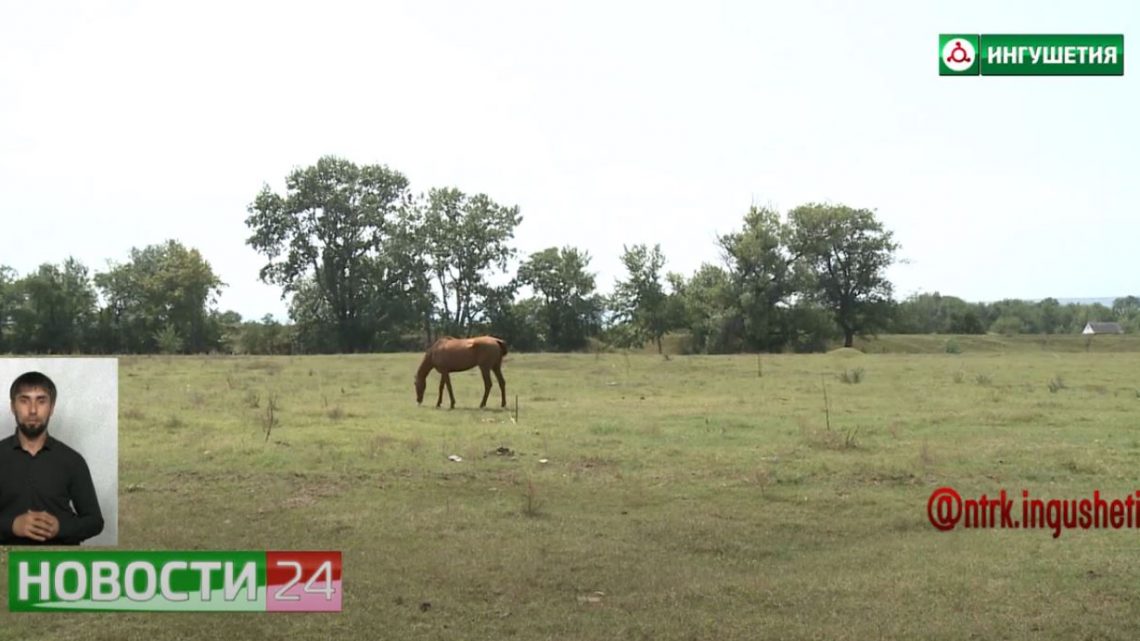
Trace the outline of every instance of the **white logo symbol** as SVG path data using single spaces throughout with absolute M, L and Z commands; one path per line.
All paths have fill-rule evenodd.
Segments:
M 968 69 L 975 63 L 976 55 L 976 51 L 972 43 L 964 39 L 958 38 L 949 40 L 943 47 L 941 54 L 943 63 L 952 71 L 960 72 Z

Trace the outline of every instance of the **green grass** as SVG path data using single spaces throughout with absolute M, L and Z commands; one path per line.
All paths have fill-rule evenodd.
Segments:
M 1043 498 L 1090 498 L 1094 489 L 1122 499 L 1136 489 L 1140 354 L 1031 349 L 982 351 L 960 337 L 962 353 L 765 355 L 760 377 L 755 356 L 700 356 L 511 354 L 504 368 L 511 411 L 476 409 L 483 389 L 477 372 L 455 375 L 456 410 L 434 409 L 438 377 L 430 378 L 424 407 L 415 406 L 412 382 L 417 354 L 310 357 L 145 357 L 120 360 L 120 547 L 124 549 L 336 549 L 344 552 L 345 602 L 342 614 L 1 614 L 0 638 L 107 639 L 267 638 L 412 639 L 938 639 L 963 638 L 1132 639 L 1140 632 L 1133 608 L 1140 571 L 1136 531 L 1111 530 L 975 530 L 936 531 L 926 519 L 927 498 L 938 486 L 951 485 L 967 498 L 1009 490 L 1018 512 L 1021 489 Z M 266 439 L 267 408 L 273 398 L 276 422 Z
M 1125 352 L 1140 352 L 1140 334 L 1104 335 L 1089 337 L 1077 334 L 1051 335 L 1019 335 L 1007 336 L 989 334 L 985 335 L 891 335 L 855 340 L 855 347 L 867 353 L 946 353 L 946 343 L 952 339 L 957 343 L 962 353 L 994 352 L 1002 353 L 1042 352 L 1051 353 L 1090 353 L 1111 354 Z

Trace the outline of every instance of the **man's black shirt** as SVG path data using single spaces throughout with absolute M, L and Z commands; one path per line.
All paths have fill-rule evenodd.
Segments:
M 73 449 L 49 435 L 43 447 L 34 457 L 21 447 L 17 434 L 13 433 L 10 437 L 0 440 L 0 545 L 75 545 L 102 532 L 104 524 L 89 469 L 83 457 Z M 56 537 L 45 542 L 14 536 L 12 529 L 14 519 L 29 510 L 49 512 L 59 520 L 59 531 Z

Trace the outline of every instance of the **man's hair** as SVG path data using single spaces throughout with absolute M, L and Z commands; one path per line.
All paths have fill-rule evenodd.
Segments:
M 14 402 L 17 395 L 21 390 L 29 388 L 41 388 L 47 391 L 51 403 L 54 407 L 57 396 L 57 391 L 54 383 L 49 377 L 39 372 L 31 371 L 23 374 L 16 378 L 12 384 L 10 390 L 10 401 Z

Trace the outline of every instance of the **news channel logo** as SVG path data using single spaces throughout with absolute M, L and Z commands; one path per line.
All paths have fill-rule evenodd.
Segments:
M 939 34 L 939 76 L 1122 76 L 1124 72 L 1124 42 L 1122 34 Z
M 342 608 L 342 559 L 340 551 L 56 551 L 12 550 L 9 554 L 9 610 L 15 612 L 83 611 L 286 612 L 340 612 Z

